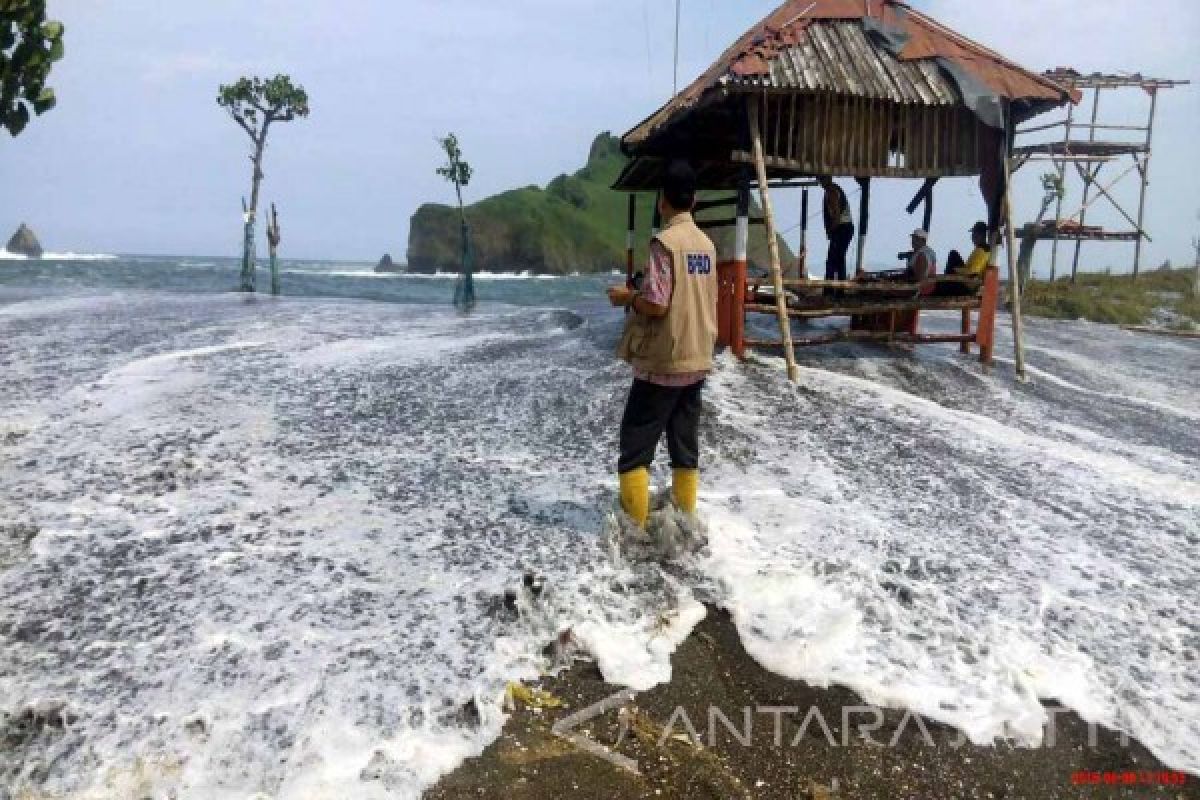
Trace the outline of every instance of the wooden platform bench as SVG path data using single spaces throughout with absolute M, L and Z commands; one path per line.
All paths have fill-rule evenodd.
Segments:
M 828 330 L 808 336 L 793 337 L 794 346 L 811 346 L 846 341 L 865 341 L 914 344 L 957 343 L 963 353 L 969 353 L 971 344 L 978 345 L 981 362 L 991 363 L 999 289 L 998 269 L 990 266 L 981 280 L 955 276 L 939 276 L 919 284 L 884 280 L 783 280 L 788 317 L 801 320 L 835 317 L 849 317 L 849 328 Z M 782 347 L 782 341 L 752 338 L 745 336 L 745 315 L 753 312 L 777 316 L 778 310 L 768 279 L 747 279 L 745 262 L 732 261 L 719 264 L 718 343 L 730 347 L 739 358 L 744 357 L 746 349 Z M 921 311 L 956 310 L 962 312 L 960 333 L 921 333 L 919 327 Z

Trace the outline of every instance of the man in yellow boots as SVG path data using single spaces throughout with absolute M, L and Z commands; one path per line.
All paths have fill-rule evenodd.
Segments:
M 696 176 L 690 166 L 680 160 L 669 163 L 658 203 L 664 226 L 651 242 L 650 254 L 639 290 L 617 285 L 607 289 L 611 304 L 630 309 L 617 354 L 632 365 L 634 379 L 621 422 L 619 468 L 621 507 L 640 526 L 644 528 L 650 511 L 649 472 L 659 440 L 665 431 L 673 471 L 672 498 L 679 511 L 695 513 L 698 488 L 698 425 L 703 383 L 711 367 L 717 332 L 717 256 L 712 240 L 695 225 L 691 212 L 695 204 Z

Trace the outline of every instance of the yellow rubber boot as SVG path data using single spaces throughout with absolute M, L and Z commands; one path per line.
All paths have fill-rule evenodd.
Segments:
M 677 508 L 685 513 L 694 514 L 696 510 L 699 480 L 699 469 L 673 469 L 672 498 Z
M 649 491 L 650 475 L 649 468 L 639 467 L 619 475 L 620 489 L 620 501 L 623 509 L 640 527 L 644 528 L 648 519 L 650 500 Z

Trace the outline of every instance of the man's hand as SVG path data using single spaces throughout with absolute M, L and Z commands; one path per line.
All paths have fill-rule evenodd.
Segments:
M 616 307 L 627 307 L 631 305 L 636 295 L 635 290 L 622 285 L 614 285 L 607 288 L 607 294 L 611 304 Z

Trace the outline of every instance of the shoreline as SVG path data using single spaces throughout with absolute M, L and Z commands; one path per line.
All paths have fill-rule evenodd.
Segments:
M 899 709 L 880 709 L 867 705 L 851 690 L 836 686 L 820 689 L 767 672 L 745 652 L 729 614 L 709 605 L 707 616 L 672 655 L 672 681 L 637 694 L 605 682 L 594 662 L 580 661 L 516 694 L 515 708 L 497 740 L 425 792 L 427 800 L 504 797 L 510 800 L 559 800 L 563 798 L 620 798 L 798 800 L 894 800 L 898 798 L 979 798 L 987 800 L 1055 800 L 1059 798 L 1200 798 L 1200 778 L 1166 767 L 1137 741 L 1083 720 L 1077 713 L 1048 704 L 1047 740 L 1038 748 L 972 745 L 951 727 Z

